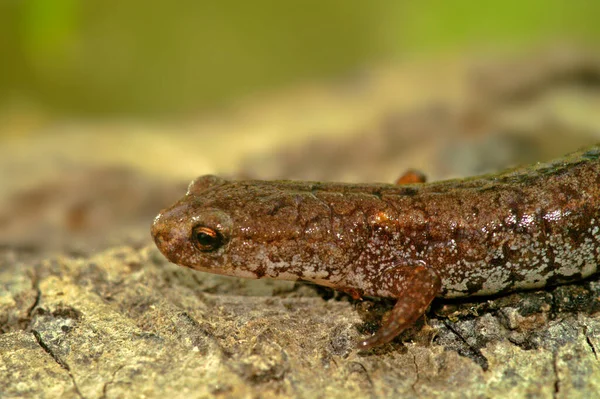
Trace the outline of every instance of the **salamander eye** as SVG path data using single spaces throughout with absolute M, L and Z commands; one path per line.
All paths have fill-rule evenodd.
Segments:
M 205 252 L 210 252 L 215 250 L 219 248 L 223 243 L 223 239 L 222 235 L 218 232 L 208 227 L 202 226 L 196 226 L 193 230 L 192 234 L 192 238 L 194 241 L 196 246 L 200 251 Z

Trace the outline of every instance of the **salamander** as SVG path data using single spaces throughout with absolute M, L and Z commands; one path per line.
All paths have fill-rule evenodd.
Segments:
M 449 298 L 496 294 L 544 287 L 582 279 L 596 272 L 600 261 L 600 149 L 600 144 L 557 160 L 509 170 L 496 174 L 420 184 L 410 177 L 407 184 L 358 184 L 292 181 L 227 180 L 211 175 L 199 177 L 191 183 L 184 197 L 155 217 L 151 233 L 158 248 L 170 262 L 201 271 L 248 278 L 268 278 L 307 281 L 346 292 L 357 298 L 368 296 L 397 298 L 397 302 L 379 330 L 359 343 L 358 348 L 367 349 L 390 341 L 424 314 L 435 297 Z

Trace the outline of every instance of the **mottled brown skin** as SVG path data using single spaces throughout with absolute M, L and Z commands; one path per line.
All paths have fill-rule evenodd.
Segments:
M 390 341 L 422 315 L 435 297 L 456 297 L 494 294 L 522 289 L 532 289 L 581 279 L 597 271 L 600 258 L 600 145 L 547 164 L 539 164 L 498 174 L 458 180 L 403 185 L 322 183 L 285 181 L 228 181 L 212 176 L 203 176 L 191 183 L 188 192 L 180 201 L 156 216 L 151 232 L 159 249 L 172 262 L 202 271 L 251 278 L 273 278 L 310 281 L 350 293 L 355 297 L 368 296 L 394 297 L 398 300 L 386 322 L 377 333 L 360 343 L 360 348 L 367 348 Z M 197 232 L 206 230 L 215 234 L 215 243 L 207 249 Z

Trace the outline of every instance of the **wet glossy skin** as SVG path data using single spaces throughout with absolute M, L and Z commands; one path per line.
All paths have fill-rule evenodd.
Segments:
M 393 297 L 399 299 L 388 320 L 376 334 L 359 344 L 362 349 L 390 341 L 423 314 L 434 297 L 455 297 L 493 294 L 515 290 L 537 288 L 584 278 L 597 271 L 600 258 L 600 147 L 594 147 L 553 162 L 481 177 L 421 184 L 390 185 L 321 183 L 282 181 L 228 181 L 212 176 L 203 176 L 191 183 L 187 194 L 178 202 L 157 215 L 151 232 L 159 249 L 172 262 L 201 271 L 251 278 L 301 279 L 345 291 L 356 297 L 367 296 Z

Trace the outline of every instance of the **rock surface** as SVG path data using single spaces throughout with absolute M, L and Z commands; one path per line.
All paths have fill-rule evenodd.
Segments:
M 143 168 L 114 169 L 111 165 L 65 169 L 59 178 L 36 181 L 27 189 L 4 190 L 0 215 L 0 398 L 24 397 L 65 398 L 339 397 L 441 397 L 588 398 L 600 393 L 600 283 L 599 276 L 575 284 L 498 297 L 458 301 L 436 300 L 426 317 L 391 343 L 367 352 L 357 352 L 355 342 L 378 328 L 382 316 L 393 306 L 393 301 L 377 299 L 358 301 L 329 289 L 300 283 L 264 280 L 251 281 L 200 273 L 167 263 L 150 241 L 148 230 L 154 214 L 182 194 L 186 182 L 180 178 L 163 179 Z M 413 165 L 436 177 L 476 173 L 565 152 L 596 139 L 589 128 L 600 113 L 578 120 L 548 122 L 535 113 L 556 95 L 552 75 L 558 73 L 561 86 L 591 62 L 582 56 L 570 65 L 529 59 L 530 68 L 543 68 L 547 83 L 536 82 L 529 91 L 522 89 L 528 82 L 521 78 L 517 97 L 497 85 L 483 92 L 486 100 L 462 107 L 450 103 L 441 114 L 432 111 L 382 111 L 373 125 L 356 126 L 347 138 L 323 138 L 292 148 L 284 147 L 236 159 L 239 175 L 249 174 L 268 177 L 311 177 L 317 179 L 374 180 Z M 511 66 L 494 69 L 494 76 L 515 74 Z M 0 162 L 5 167 L 19 157 L 5 155 Z M 172 140 L 202 140 L 183 133 Z M 514 102 L 522 91 L 528 94 L 526 100 Z M 380 82 L 373 81 L 371 91 L 377 92 Z

